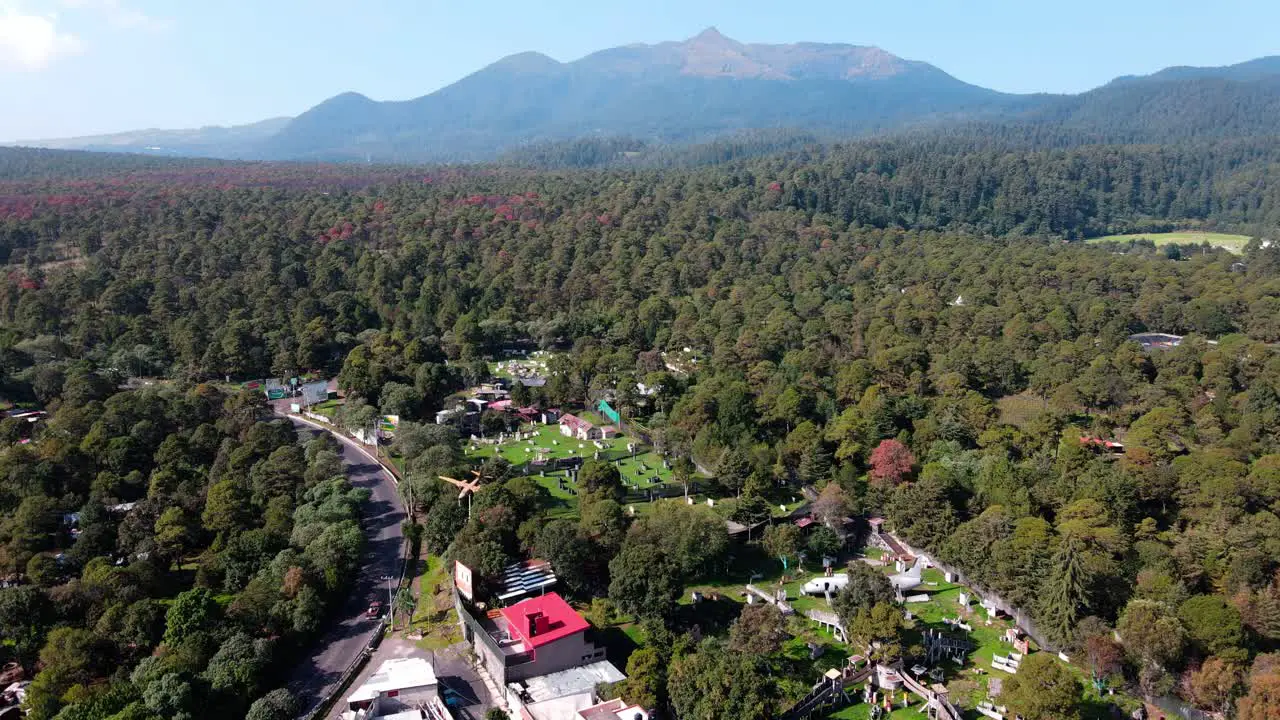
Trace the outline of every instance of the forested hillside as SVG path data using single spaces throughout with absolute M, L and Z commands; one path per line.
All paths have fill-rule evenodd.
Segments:
M 349 566 L 350 492 L 335 480 L 329 451 L 299 445 L 245 396 L 224 396 L 203 381 L 336 373 L 354 404 L 398 412 L 408 425 L 432 417 L 449 391 L 488 372 L 480 361 L 518 343 L 565 351 L 532 399 L 565 407 L 613 392 L 623 414 L 645 421 L 663 449 L 711 468 L 726 495 L 771 508 L 809 484 L 838 496 L 852 515 L 886 515 L 894 529 L 1027 610 L 1054 644 L 1099 678 L 1144 693 L 1174 692 L 1207 709 L 1271 703 L 1280 630 L 1280 355 L 1280 269 L 1275 140 L 1023 150 L 956 136 L 805 149 L 698 169 L 569 171 L 248 166 L 141 169 L 98 179 L 9 181 L 0 186 L 0 257 L 8 262 L 0 302 L 2 392 L 11 401 L 41 404 L 53 414 L 40 441 L 0 452 L 3 565 L 25 584 L 0 591 L 5 653 L 43 665 L 36 718 L 104 718 L 140 702 L 137 717 L 164 716 L 232 692 L 242 706 L 273 677 L 218 669 L 297 647 Z M 401 441 L 429 549 L 490 569 L 535 551 L 565 568 L 566 593 L 586 602 L 603 594 L 646 623 L 652 674 L 621 689 L 682 717 L 708 717 L 699 683 L 707 677 L 771 677 L 742 700 L 742 717 L 772 717 L 814 678 L 788 678 L 780 658 L 685 640 L 670 611 L 683 589 L 724 561 L 723 527 L 676 516 L 625 517 L 603 476 L 578 518 L 546 522 L 543 493 L 491 462 L 471 520 L 433 477 L 464 470 L 455 437 L 417 427 Z M 1243 257 L 1197 247 L 1177 256 L 1141 243 L 1123 252 L 1067 241 L 1110 231 L 1213 226 L 1256 234 Z M 1191 335 L 1178 348 L 1148 352 L 1126 338 L 1142 329 Z M 143 640 L 118 635 L 153 597 L 169 604 L 162 619 L 152 604 Z M 166 389 L 116 392 L 120 375 L 166 377 Z M 672 372 L 660 353 L 687 349 L 704 359 L 690 373 Z M 1124 458 L 1104 457 L 1080 437 L 1124 437 Z M 79 509 L 81 533 L 69 544 L 57 518 Z M 643 404 L 632 390 L 638 380 L 661 390 Z M 122 520 L 101 507 L 139 501 Z M 62 653 L 72 644 L 93 663 L 72 664 Z M 70 545 L 61 565 L 41 552 Z M 0 431 L 16 442 L 21 430 L 6 419 Z M 851 600 L 850 619 L 872 611 Z M 130 592 L 93 590 L 114 581 Z
M 0 454 L 0 574 L 23 584 L 0 590 L 0 651 L 36 675 L 25 704 L 29 718 L 200 718 L 203 705 L 240 717 L 258 696 L 283 682 L 282 671 L 322 626 L 331 600 L 342 597 L 364 541 L 355 510 L 362 495 L 344 481 L 334 441 L 325 436 L 303 447 L 288 421 L 267 422 L 268 412 L 258 394 L 227 395 L 207 385 L 117 392 L 118 375 L 69 358 L 72 349 L 51 338 L 17 341 L 9 335 L 4 352 L 5 372 L 35 362 L 25 379 L 50 415 L 38 444 L 17 444 L 24 422 L 2 420 L 6 448 Z M 289 703 L 278 694 L 260 703 L 265 719 Z

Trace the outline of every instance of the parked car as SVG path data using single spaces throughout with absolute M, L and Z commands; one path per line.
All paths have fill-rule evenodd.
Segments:
M 366 616 L 370 618 L 376 618 L 381 617 L 383 609 L 383 602 L 375 600 L 369 606 L 366 612 Z

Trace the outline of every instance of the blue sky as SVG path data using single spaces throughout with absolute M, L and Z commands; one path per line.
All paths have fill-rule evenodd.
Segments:
M 1097 86 L 1117 75 L 1147 73 L 1172 64 L 1222 65 L 1280 52 L 1280 4 L 1272 0 L 1079 0 L 1071 3 L 1030 0 L 810 0 L 803 2 L 744 0 L 523 0 L 0 0 L 0 140 L 61 137 L 153 127 L 176 128 L 242 123 L 299 112 L 339 92 L 354 90 L 379 100 L 412 98 L 432 91 L 508 54 L 534 49 L 570 61 L 595 50 L 628 43 L 683 39 L 712 24 L 729 37 L 746 42 L 823 41 L 875 45 L 906 58 L 929 61 L 965 81 L 1005 91 L 1075 92 Z

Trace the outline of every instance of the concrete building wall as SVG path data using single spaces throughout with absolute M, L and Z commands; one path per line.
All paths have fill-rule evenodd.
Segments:
M 587 632 L 583 632 L 563 638 L 549 644 L 537 648 L 534 653 L 534 661 L 506 668 L 506 682 L 511 682 L 570 669 L 605 659 L 605 649 L 598 647 L 586 639 Z

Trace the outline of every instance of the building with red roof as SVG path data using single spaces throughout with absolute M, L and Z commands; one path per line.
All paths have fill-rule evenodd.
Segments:
M 542 647 L 590 628 L 590 624 L 575 611 L 556 592 L 526 600 L 500 611 L 514 634 L 520 637 L 528 648 L 534 649 Z
M 569 413 L 564 413 L 559 419 L 560 432 L 565 436 L 582 441 L 587 441 L 601 439 L 603 435 L 601 429 L 590 422 Z
M 460 618 L 464 620 L 464 635 L 473 646 L 487 671 L 499 686 L 599 662 L 605 660 L 605 648 L 594 643 L 592 626 L 556 593 L 547 593 L 504 608 L 488 611 L 483 618 L 476 618 L 465 608 L 459 608 Z
M 1124 445 L 1120 442 L 1097 437 L 1083 436 L 1079 439 L 1083 446 L 1096 448 L 1114 454 L 1122 454 L 1126 451 Z

